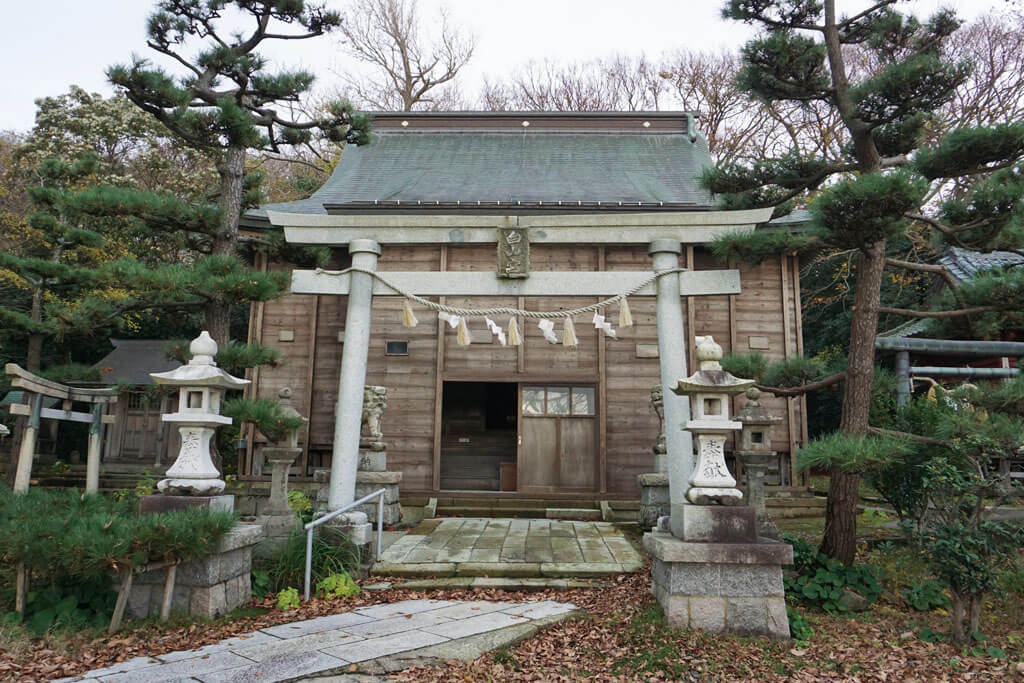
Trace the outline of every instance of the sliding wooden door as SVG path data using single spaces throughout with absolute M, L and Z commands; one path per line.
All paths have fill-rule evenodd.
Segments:
M 596 412 L 596 389 L 592 386 L 530 384 L 520 386 L 520 433 L 518 457 L 518 485 L 521 492 L 549 493 L 562 491 L 575 492 L 596 491 L 599 483 Z

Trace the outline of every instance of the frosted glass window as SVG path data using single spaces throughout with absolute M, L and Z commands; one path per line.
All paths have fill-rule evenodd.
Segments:
M 549 387 L 547 390 L 547 413 L 555 415 L 568 415 L 570 412 L 570 391 L 568 387 Z
M 593 415 L 595 411 L 594 399 L 595 397 L 595 392 L 594 388 L 577 387 L 572 388 L 572 413 L 575 415 Z
M 530 415 L 540 415 L 545 413 L 545 389 L 542 387 L 523 387 L 522 392 L 522 406 L 523 414 Z

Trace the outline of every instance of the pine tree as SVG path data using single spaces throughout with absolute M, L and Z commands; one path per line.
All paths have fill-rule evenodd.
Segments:
M 827 159 L 796 150 L 782 157 L 751 164 L 726 164 L 705 174 L 704 182 L 729 207 L 776 206 L 778 216 L 789 210 L 793 201 L 811 197 L 812 231 L 803 234 L 763 233 L 746 238 L 730 238 L 716 245 L 717 253 L 755 260 L 771 253 L 821 247 L 855 252 L 856 279 L 847 369 L 823 381 L 845 381 L 839 432 L 853 439 L 870 434 L 869 415 L 874 375 L 874 345 L 880 313 L 944 319 L 1011 311 L 1020 299 L 1020 277 L 1002 279 L 1013 295 L 978 306 L 954 300 L 955 310 L 914 311 L 882 306 L 880 295 L 886 267 L 930 269 L 888 257 L 887 244 L 913 225 L 951 243 L 982 250 L 1022 246 L 1021 199 L 1024 182 L 1020 160 L 1024 151 L 1024 124 L 1016 122 L 984 128 L 956 129 L 925 145 L 937 113 L 971 71 L 971 64 L 944 61 L 940 48 L 961 25 L 952 11 L 942 10 L 925 22 L 894 10 L 896 0 L 880 0 L 853 16 L 838 16 L 835 0 L 729 0 L 722 15 L 760 27 L 762 32 L 742 49 L 743 66 L 736 81 L 742 89 L 765 102 L 824 104 L 842 120 L 846 145 L 841 159 Z M 854 559 L 859 473 L 834 467 L 830 481 L 823 552 L 848 564 Z M 855 80 L 851 76 L 844 49 L 857 44 L 872 53 L 880 68 Z M 960 191 L 942 200 L 941 190 L 951 178 Z
M 30 233 L 17 254 L 14 250 L 0 252 L 0 264 L 6 279 L 25 294 L 24 298 L 12 296 L 0 301 L 0 322 L 10 330 L 27 338 L 26 368 L 36 371 L 41 368 L 43 346 L 46 341 L 76 327 L 63 315 L 69 302 L 98 283 L 94 260 L 85 252 L 102 247 L 105 238 L 90 227 L 73 205 L 74 186 L 97 171 L 98 161 L 94 155 L 85 155 L 73 163 L 50 158 L 39 165 L 36 172 L 41 184 L 29 188 L 28 192 L 37 210 L 28 217 Z
M 257 50 L 265 41 L 310 39 L 332 31 L 340 25 L 340 14 L 301 0 L 160 0 L 148 21 L 148 46 L 184 70 L 176 76 L 137 56 L 130 64 L 110 67 L 107 77 L 136 105 L 153 116 L 188 145 L 214 156 L 219 179 L 216 223 L 195 226 L 207 239 L 211 257 L 234 259 L 239 247 L 238 217 L 246 206 L 246 154 L 249 149 L 279 152 L 282 147 L 310 144 L 315 134 L 335 143 L 363 144 L 368 141 L 369 118 L 357 113 L 346 103 L 331 104 L 322 118 L 296 119 L 280 111 L 281 105 L 294 105 L 310 90 L 315 77 L 306 71 L 270 72 L 268 61 Z M 222 346 L 228 342 L 231 302 L 213 296 L 205 307 L 205 327 Z M 250 24 L 241 30 L 224 15 L 241 15 Z M 238 264 L 232 276 L 244 281 L 245 271 Z M 201 43 L 193 55 L 185 49 L 193 42 Z M 167 215 L 167 206 L 151 213 Z

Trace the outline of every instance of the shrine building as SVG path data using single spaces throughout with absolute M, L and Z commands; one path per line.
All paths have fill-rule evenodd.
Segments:
M 295 408 L 310 421 L 300 437 L 303 454 L 293 469 L 301 480 L 330 467 L 333 488 L 352 477 L 356 464 L 332 468 L 332 460 L 355 458 L 363 383 L 388 388 L 383 427 L 390 470 L 402 472 L 402 496 L 472 493 L 516 497 L 617 499 L 638 497 L 637 475 L 658 470 L 653 449 L 660 430 L 650 391 L 667 376 L 673 383 L 696 368 L 694 335 L 711 335 L 727 351 L 756 351 L 774 360 L 802 353 L 799 262 L 791 255 L 755 266 L 717 262 L 708 246 L 716 236 L 735 231 L 780 229 L 768 222 L 771 210 L 723 211 L 697 180 L 712 159 L 692 115 L 676 112 L 582 113 L 495 112 L 376 114 L 371 144 L 346 148 L 330 179 L 308 199 L 265 206 L 244 215 L 241 228 L 249 233 L 279 225 L 290 243 L 330 248 L 330 262 L 322 269 L 295 267 L 289 296 L 252 306 L 249 338 L 280 350 L 280 364 L 251 371 L 251 395 L 273 399 L 284 386 L 292 389 Z M 621 299 L 603 307 L 604 327 L 590 310 L 573 317 L 577 345 L 565 345 L 565 319 L 554 318 L 546 331 L 533 318 L 499 313 L 486 316 L 441 316 L 406 295 L 415 295 L 452 309 L 514 309 L 554 313 L 588 306 L 633 290 L 625 301 L 634 324 L 622 326 Z M 771 446 L 780 453 L 779 482 L 791 484 L 793 454 L 807 438 L 803 398 L 766 398 L 761 403 L 784 420 L 771 429 Z M 261 476 L 258 435 L 250 432 L 239 470 L 242 479 Z M 666 422 L 680 419 L 680 399 L 666 391 Z M 258 257 L 258 268 L 290 271 L 293 266 Z M 522 344 L 508 343 L 512 317 L 516 318 Z M 681 424 L 668 430 L 670 440 L 683 433 Z M 419 322 L 411 328 L 403 301 Z

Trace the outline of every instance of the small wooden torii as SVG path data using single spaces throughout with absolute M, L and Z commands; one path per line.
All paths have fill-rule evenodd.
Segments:
M 105 414 L 105 408 L 117 402 L 117 388 L 90 389 L 73 387 L 46 379 L 30 372 L 14 363 L 7 363 L 3 370 L 11 379 L 12 386 L 25 392 L 28 402 L 9 405 L 10 414 L 29 417 L 23 433 L 17 463 L 14 492 L 26 492 L 29 487 L 40 418 L 90 423 L 87 457 L 86 493 L 97 493 L 99 486 L 99 467 L 103 425 L 115 423 L 114 415 Z M 41 407 L 44 396 L 62 401 L 61 409 Z M 92 407 L 91 412 L 85 413 L 71 410 L 74 402 L 90 403 Z

